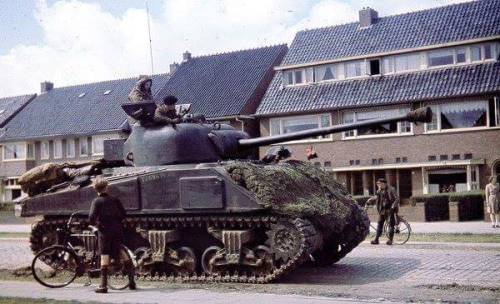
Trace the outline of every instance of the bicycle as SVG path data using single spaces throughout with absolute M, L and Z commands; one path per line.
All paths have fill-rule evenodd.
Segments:
M 83 212 L 80 211 L 72 213 L 64 228 L 57 228 L 57 244 L 45 248 L 36 254 L 31 265 L 31 271 L 36 281 L 42 285 L 51 288 L 60 288 L 68 285 L 74 281 L 77 277 L 81 277 L 87 274 L 88 280 L 84 285 L 87 286 L 91 284 L 91 278 L 100 278 L 100 257 L 97 253 L 97 232 L 87 231 L 83 231 L 80 233 L 73 233 L 73 230 L 78 230 L 81 224 L 73 221 L 76 215 Z M 108 272 L 108 286 L 114 290 L 123 290 L 129 286 L 128 280 L 124 280 L 126 273 L 124 265 L 119 261 L 111 262 Z M 130 252 L 124 245 L 123 249 L 132 261 L 134 261 Z
M 405 217 L 400 215 L 396 214 L 396 221 L 397 225 L 395 225 L 395 229 L 393 239 L 393 244 L 400 245 L 407 243 L 410 238 L 411 234 L 411 226 Z M 384 235 L 389 239 L 389 219 L 387 219 L 384 224 L 383 229 L 382 235 Z M 370 231 L 376 233 L 377 229 L 377 223 L 373 224 L 370 220 Z M 367 211 L 369 205 L 365 203 L 364 210 Z

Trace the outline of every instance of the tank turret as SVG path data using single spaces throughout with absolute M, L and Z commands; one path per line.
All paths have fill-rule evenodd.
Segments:
M 199 163 L 215 162 L 223 160 L 251 158 L 255 153 L 254 148 L 261 146 L 341 132 L 366 127 L 370 127 L 398 121 L 423 122 L 429 122 L 432 118 L 432 113 L 429 107 L 420 108 L 398 116 L 387 118 L 369 120 L 357 123 L 336 125 L 334 126 L 301 131 L 274 136 L 251 138 L 245 132 L 239 131 L 226 124 L 181 123 L 174 125 L 153 126 L 150 122 L 151 114 L 146 114 L 154 111 L 155 103 L 129 103 L 122 106 L 126 113 L 133 116 L 138 112 L 142 113 L 143 117 L 139 124 L 133 125 L 131 134 L 124 144 L 123 153 L 126 162 L 131 165 L 138 166 L 148 166 Z

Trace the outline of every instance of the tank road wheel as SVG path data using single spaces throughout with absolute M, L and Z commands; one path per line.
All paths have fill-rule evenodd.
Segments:
M 299 250 L 302 243 L 302 238 L 299 232 L 296 228 L 294 224 L 284 220 L 272 225 L 270 230 L 267 233 L 271 250 L 275 257 L 276 261 L 281 261 L 285 263 L 293 257 Z
M 56 245 L 57 241 L 57 236 L 56 227 L 55 223 L 51 223 L 48 221 L 42 220 L 33 225 L 30 238 L 30 243 L 32 252 L 36 254 L 43 249 L 53 245 Z
M 257 261 L 259 261 L 260 265 L 256 270 L 255 268 L 255 274 L 258 275 L 266 275 L 271 273 L 274 269 L 274 267 L 275 269 L 273 256 L 270 248 L 261 244 L 253 249 L 253 252 Z
M 177 255 L 178 261 L 178 265 L 175 265 L 176 271 L 178 274 L 187 275 L 191 275 L 195 273 L 196 269 L 196 263 L 197 265 L 196 257 L 194 252 L 191 248 L 187 247 L 180 247 L 175 251 Z
M 202 260 L 201 262 L 203 270 L 206 274 L 212 275 L 216 275 L 218 274 L 216 264 L 217 259 L 220 257 L 219 253 L 222 249 L 220 247 L 216 246 L 212 246 L 207 248 L 204 252 L 202 256 Z
M 134 256 L 136 264 L 136 272 L 137 276 L 144 277 L 150 275 L 152 271 L 151 254 L 150 249 L 147 247 L 140 247 L 136 249 L 135 248 L 134 252 Z

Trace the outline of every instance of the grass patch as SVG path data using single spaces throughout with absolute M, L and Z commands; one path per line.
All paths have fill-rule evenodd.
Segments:
M 408 242 L 408 243 L 415 242 L 445 242 L 468 243 L 500 243 L 500 234 L 483 234 L 461 233 L 432 233 L 420 234 L 412 233 Z M 370 233 L 369 239 L 374 238 L 374 233 Z
M 0 239 L 3 238 L 23 238 L 28 239 L 30 235 L 29 233 L 11 232 L 0 232 Z
M 48 304 L 52 303 L 59 304 L 76 304 L 83 303 L 83 302 L 75 301 L 58 300 L 50 299 L 35 299 L 27 298 L 7 297 L 0 297 L 0 304 L 17 304 L 21 303 L 26 304 Z M 99 303 L 97 302 L 85 302 L 86 303 Z

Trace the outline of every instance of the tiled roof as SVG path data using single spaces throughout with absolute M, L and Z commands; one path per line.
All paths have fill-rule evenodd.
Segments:
M 30 95 L 26 95 L 10 97 L 0 98 L 0 128 L 4 126 L 11 118 L 36 96 L 34 93 Z
M 366 55 L 425 46 L 429 46 L 458 41 L 475 39 L 500 35 L 500 0 L 483 0 L 446 6 L 404 14 L 379 18 L 372 26 L 360 30 L 359 22 L 298 32 L 289 50 L 282 63 L 283 66 Z
M 46 93 L 40 94 L 12 119 L 0 132 L 0 141 L 16 139 L 38 138 L 48 136 L 90 134 L 106 131 L 120 130 L 121 126 L 126 119 L 126 115 L 121 108 L 121 104 L 128 101 L 127 97 L 138 78 L 123 79 L 99 82 L 52 89 Z M 168 74 L 153 75 L 153 94 L 167 82 Z M 103 94 L 109 90 L 108 94 Z
M 274 74 L 273 67 L 280 63 L 287 49 L 286 45 L 273 46 L 213 55 L 194 57 L 183 63 L 177 68 L 164 88 L 157 94 L 156 98 L 160 99 L 170 94 L 175 96 L 179 99 L 179 103 L 192 103 L 191 112 L 203 114 L 208 118 L 223 117 L 241 114 L 253 114 L 257 105 L 271 81 Z M 251 103 L 256 103 L 253 109 Z
M 311 112 L 324 110 L 401 103 L 430 99 L 447 98 L 500 92 L 500 61 L 481 64 L 446 68 L 396 75 L 378 76 L 355 80 L 338 81 L 329 83 L 281 88 L 281 72 L 277 73 L 257 111 L 257 115 L 271 115 L 302 112 Z

